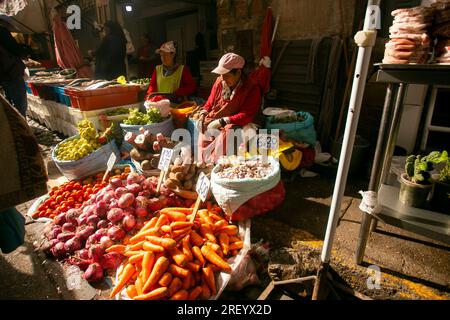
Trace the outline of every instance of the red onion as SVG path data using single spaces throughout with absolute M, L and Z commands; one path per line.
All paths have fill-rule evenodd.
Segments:
M 108 228 L 108 226 L 109 222 L 106 220 L 100 220 L 97 224 L 97 228 L 100 229 L 104 228 Z
M 103 247 L 99 244 L 93 244 L 89 249 L 89 259 L 91 259 L 94 261 L 98 262 L 103 255 L 104 253 L 104 251 Z
M 127 194 L 122 195 L 119 200 L 118 203 L 119 207 L 122 208 L 127 208 L 133 205 L 135 199 L 134 195 L 130 193 L 125 193 Z
M 75 233 L 67 232 L 63 233 L 62 233 L 57 236 L 57 239 L 62 242 L 65 242 L 69 240 L 75 236 Z
M 58 235 L 62 233 L 62 228 L 58 226 L 55 226 L 49 233 L 47 238 L 50 240 L 55 239 L 59 236 Z
M 135 215 L 138 217 L 146 217 L 148 213 L 146 208 L 138 207 L 135 210 Z
M 74 237 L 65 242 L 64 247 L 67 253 L 71 254 L 72 253 L 76 251 L 81 249 L 81 242 L 79 238 L 78 237 Z
M 155 198 L 149 199 L 148 203 L 147 204 L 150 211 L 154 212 L 162 209 L 163 207 L 163 201 L 162 202 L 161 197 L 159 198 Z
M 65 246 L 63 242 L 58 242 L 58 243 L 54 245 L 51 249 L 51 251 L 54 256 L 58 258 L 63 257 L 66 253 Z
M 122 209 L 118 208 L 114 208 L 109 211 L 107 216 L 108 220 L 112 222 L 113 223 L 119 222 L 123 217 L 124 214 Z
M 122 221 L 122 228 L 127 232 L 131 231 L 135 226 L 136 224 L 136 220 L 133 215 L 127 215 L 129 216 L 125 216 Z
M 88 217 L 86 222 L 87 224 L 92 226 L 96 226 L 99 221 L 100 221 L 100 218 L 96 215 L 94 214 Z
M 83 278 L 89 282 L 97 282 L 103 279 L 103 270 L 99 263 L 91 263 L 83 275 Z
M 104 270 L 114 270 L 118 268 L 122 261 L 122 257 L 119 253 L 113 252 L 103 255 L 100 260 L 100 264 Z
M 57 215 L 54 220 L 54 223 L 57 225 L 62 226 L 65 222 L 66 224 L 66 213 L 62 213 L 58 215 Z
M 89 259 L 89 251 L 86 249 L 82 249 L 78 251 L 78 256 L 82 259 L 86 260 Z
M 106 236 L 108 231 L 108 229 L 99 229 L 95 232 L 94 236 L 95 234 L 96 242 L 98 243 L 100 241 L 101 237 Z
M 125 187 L 120 187 L 116 189 L 114 193 L 115 198 L 118 199 L 123 195 L 129 192 L 128 191 Z
M 84 226 L 80 226 L 77 230 L 77 236 L 79 236 L 83 241 L 88 239 L 90 236 L 94 234 L 95 230 L 96 229 L 92 226 L 82 225 Z
M 125 236 L 126 235 L 124 230 L 117 226 L 113 226 L 109 229 L 108 230 L 108 234 L 107 234 L 111 239 L 115 241 L 119 241 L 123 239 Z
M 127 190 L 137 196 L 138 195 L 141 190 L 142 192 L 142 187 L 138 184 L 134 183 L 136 184 L 127 185 L 126 188 Z
M 101 200 L 100 201 L 96 203 L 95 212 L 98 216 L 102 218 L 107 216 L 106 215 L 108 210 L 108 206 L 105 201 Z
M 138 185 L 141 181 L 141 178 L 139 174 L 132 172 L 128 174 L 127 181 L 127 185 L 131 185 L 137 183 Z
M 104 250 L 105 250 L 114 244 L 112 240 L 107 236 L 103 236 L 100 240 L 100 244 Z
M 76 231 L 76 227 L 73 223 L 67 222 L 62 226 L 63 233 L 64 232 L 74 232 Z
M 112 188 L 116 189 L 120 187 L 123 187 L 123 184 L 121 179 L 119 178 L 112 178 L 110 181 L 110 186 L 111 184 Z

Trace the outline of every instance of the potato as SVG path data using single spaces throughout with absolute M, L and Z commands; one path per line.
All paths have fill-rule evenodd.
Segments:
M 177 157 L 174 161 L 174 166 L 181 166 L 182 164 L 182 159 L 181 157 Z
M 196 164 L 194 163 L 192 163 L 189 170 L 189 174 L 193 173 L 194 175 L 196 171 Z
M 185 181 L 183 185 L 183 189 L 187 190 L 191 190 L 193 186 L 193 182 L 192 180 L 188 180 L 186 181 Z
M 179 165 L 181 166 L 174 165 L 171 171 L 171 172 L 175 173 L 184 171 L 183 170 L 183 166 Z
M 190 165 L 188 164 L 184 164 L 182 167 L 182 172 L 184 175 L 188 174 L 190 167 Z
M 184 180 L 193 180 L 191 179 L 195 176 L 195 172 L 193 173 L 187 173 L 189 174 L 185 175 Z
M 151 165 L 151 161 L 147 160 L 145 160 L 141 163 L 141 167 L 143 171 L 145 171 L 152 170 L 153 168 L 152 163 Z
M 181 182 L 168 178 L 170 179 L 166 179 L 165 184 L 166 187 L 170 189 L 172 189 L 181 188 L 182 186 Z
M 175 179 L 181 182 L 182 180 L 183 182 L 185 175 L 181 172 L 179 172 L 175 174 Z

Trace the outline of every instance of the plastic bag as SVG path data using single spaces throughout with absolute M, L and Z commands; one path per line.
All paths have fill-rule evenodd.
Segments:
M 258 276 L 256 267 L 252 259 L 250 252 L 243 257 L 242 262 L 234 272 L 226 288 L 227 290 L 234 291 L 238 291 L 242 290 L 246 286 L 259 284 L 260 281 Z
M 231 214 L 231 221 L 240 221 L 252 218 L 252 217 L 264 214 L 273 210 L 277 207 L 284 201 L 285 195 L 285 190 L 284 185 L 281 180 L 275 187 L 251 199 L 238 208 L 236 211 Z

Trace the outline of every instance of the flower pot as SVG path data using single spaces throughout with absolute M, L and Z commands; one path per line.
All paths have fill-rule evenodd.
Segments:
M 400 202 L 408 206 L 422 208 L 427 204 L 427 199 L 429 194 L 432 187 L 432 184 L 425 185 L 414 183 L 407 179 L 407 174 L 403 173 L 400 178 L 400 184 L 401 182 L 399 197 Z
M 431 205 L 434 211 L 436 211 L 441 212 L 446 214 L 450 214 L 450 184 L 437 181 L 435 181 L 434 184 L 432 194 Z

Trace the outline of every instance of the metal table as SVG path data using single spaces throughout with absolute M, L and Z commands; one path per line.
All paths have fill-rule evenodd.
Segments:
M 404 110 L 404 101 L 407 84 L 423 84 L 433 86 L 450 86 L 450 65 L 399 65 L 377 64 L 379 68 L 376 81 L 388 84 L 378 138 L 368 190 L 378 192 L 378 200 L 382 207 L 382 212 L 378 214 L 376 218 L 391 225 L 449 244 L 450 240 L 450 215 L 405 206 L 398 199 L 398 188 L 385 185 L 390 169 L 390 165 L 397 139 L 402 115 Z M 357 264 L 362 264 L 367 243 L 371 230 L 372 223 L 372 230 L 376 229 L 376 222 L 370 214 L 363 212 L 355 258 Z M 427 94 L 428 103 L 431 95 Z

